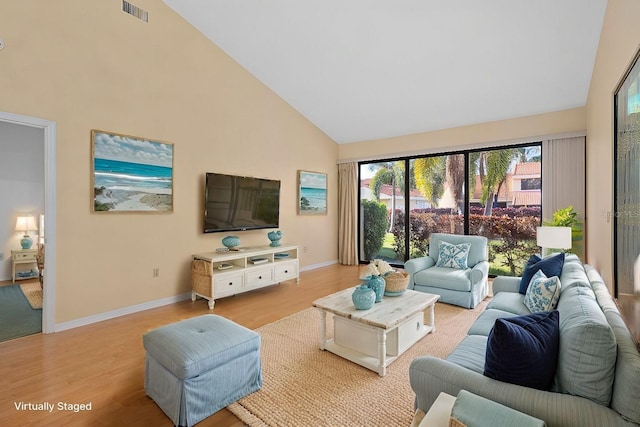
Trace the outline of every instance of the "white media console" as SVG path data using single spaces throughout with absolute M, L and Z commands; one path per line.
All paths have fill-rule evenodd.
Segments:
M 260 288 L 293 279 L 299 284 L 299 269 L 298 246 L 283 245 L 278 247 L 265 246 L 245 247 L 227 252 L 212 252 L 193 255 L 192 270 L 192 302 L 199 296 L 208 300 L 209 309 L 214 309 L 215 299 L 229 296 Z

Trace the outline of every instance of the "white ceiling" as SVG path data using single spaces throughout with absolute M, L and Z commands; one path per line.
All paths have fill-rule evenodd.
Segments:
M 345 143 L 389 137 L 561 110 L 585 105 L 606 7 L 605 0 L 234 0 L 163 0 L 172 8 L 234 59 L 338 143 Z

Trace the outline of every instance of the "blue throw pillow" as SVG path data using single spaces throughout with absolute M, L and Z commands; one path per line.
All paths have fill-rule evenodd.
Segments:
M 560 279 L 556 276 L 549 278 L 547 278 L 543 271 L 539 270 L 534 275 L 527 289 L 524 300 L 524 304 L 532 313 L 552 310 L 556 308 L 560 296 L 561 288 L 561 284 Z
M 536 255 L 530 257 L 523 272 L 519 288 L 519 293 L 525 295 L 530 282 L 533 276 L 537 271 L 542 270 L 547 277 L 551 277 L 556 276 L 560 277 L 564 263 L 565 257 L 565 253 L 559 253 L 559 254 L 542 259 Z
M 452 244 L 443 241 L 439 241 L 439 249 L 438 258 L 436 266 L 441 267 L 463 269 L 463 270 L 467 268 L 467 261 L 471 245 L 470 243 Z
M 488 337 L 485 361 L 484 375 L 497 380 L 532 388 L 543 390 L 550 390 L 556 371 L 559 347 L 559 314 L 557 310 L 547 312 L 535 313 L 528 315 L 497 319 Z

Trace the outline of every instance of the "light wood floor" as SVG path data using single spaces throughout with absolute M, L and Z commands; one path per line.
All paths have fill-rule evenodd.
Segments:
M 209 313 L 205 300 L 199 299 L 194 303 L 187 301 L 53 334 L 39 334 L 0 343 L 0 425 L 5 426 L 172 426 L 171 422 L 151 399 L 145 393 L 143 388 L 145 352 L 142 345 L 142 335 L 151 329 L 191 317 Z M 218 300 L 213 312 L 252 329 L 272 322 L 309 307 L 315 299 L 358 284 L 358 278 L 362 267 L 334 265 L 301 273 L 300 285 L 290 281 L 267 288 Z M 240 427 L 244 424 L 224 408 L 197 426 Z M 21 402 L 34 404 L 49 402 L 55 405 L 53 412 L 17 410 L 15 406 Z M 91 403 L 91 411 L 78 412 L 58 410 L 58 402 L 69 404 Z

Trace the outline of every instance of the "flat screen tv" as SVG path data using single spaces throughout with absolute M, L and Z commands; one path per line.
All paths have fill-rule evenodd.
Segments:
M 239 231 L 256 229 L 279 228 L 279 215 L 280 181 L 274 180 L 214 173 L 206 173 L 205 186 L 204 233 Z

